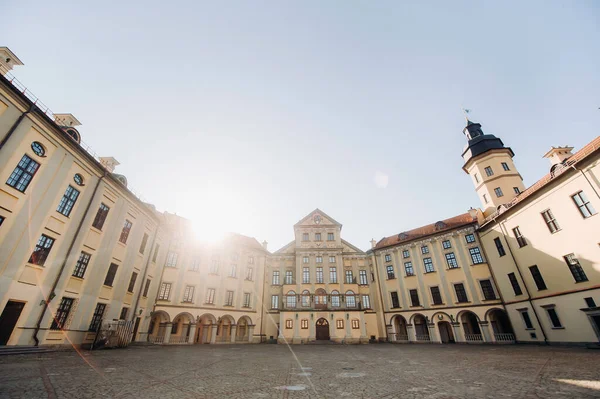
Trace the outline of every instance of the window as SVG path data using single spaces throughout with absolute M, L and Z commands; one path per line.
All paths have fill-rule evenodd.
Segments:
M 135 285 L 135 284 L 138 274 L 139 273 L 133 272 L 131 276 L 127 292 L 133 293 Z
M 195 291 L 195 287 L 190 285 L 186 285 L 185 290 L 184 288 L 183 302 L 186 303 L 192 303 Z
M 285 328 L 288 329 L 292 329 L 293 327 L 293 320 L 291 319 L 286 319 L 285 324 Z
M 104 281 L 104 285 L 107 286 L 112 287 L 118 268 L 118 265 L 114 263 L 111 263 Z
M 351 323 L 352 329 L 359 329 L 359 320 L 357 319 L 352 319 Z
M 403 250 L 403 258 L 407 258 L 411 256 L 410 255 L 409 250 Z
M 293 272 L 289 270 L 285 272 L 285 284 L 293 284 Z
M 504 171 L 509 171 L 510 169 L 507 163 L 506 162 L 502 162 L 501 164 L 502 166 Z
M 588 297 L 584 298 L 584 299 L 586 303 L 586 306 L 588 306 L 588 308 L 595 308 L 596 306 L 596 304 L 593 298 L 591 297 Z
M 473 233 L 472 233 L 465 235 L 466 244 L 467 243 L 474 243 L 476 241 Z
M 368 285 L 367 273 L 366 270 L 360 270 L 359 273 L 359 284 L 362 285 Z
M 133 223 L 128 220 L 125 220 L 124 224 L 119 240 L 121 243 L 126 244 L 129 234 L 131 230 L 132 224 Z
M 126 320 L 128 311 L 130 309 L 127 307 L 122 307 L 121 312 L 119 318 L 121 320 Z
M 82 251 L 78 260 L 72 275 L 79 278 L 83 278 L 91 257 L 91 255 L 87 253 Z
M 517 187 L 513 187 L 514 193 L 517 194 L 517 195 L 521 193 L 519 188 Z
M 362 295 L 362 303 L 363 309 L 370 309 L 371 307 L 370 303 L 370 299 L 369 295 Z
M 177 334 L 178 327 L 178 323 L 172 323 L 171 330 L 171 334 L 173 335 Z
M 334 307 L 339 307 L 340 305 L 340 295 L 338 291 L 334 290 L 331 294 L 331 306 Z
M 0 227 L 2 225 L 5 219 L 5 217 L 1 216 L 0 217 Z
M 414 271 L 413 267 L 412 262 L 408 261 L 410 262 L 405 262 L 404 264 L 406 276 L 414 276 Z
M 344 327 L 344 323 L 343 319 L 337 319 L 336 322 L 336 328 L 339 329 L 343 329 Z
M 435 270 L 432 261 L 432 259 L 428 257 L 423 259 L 425 269 L 425 273 L 428 273 L 436 271 Z
M 40 266 L 44 266 L 46 260 L 51 250 L 55 240 L 52 238 L 42 234 L 38 240 L 35 248 L 30 257 L 29 262 L 30 263 Z
M 395 275 L 393 265 L 388 265 L 387 268 L 387 279 L 395 279 Z
M 493 239 L 499 255 L 501 257 L 505 255 L 506 255 L 506 253 L 502 243 L 500 237 L 497 237 Z
M 576 282 L 580 282 L 589 281 L 582 267 L 579 262 L 579 260 L 575 257 L 573 253 L 563 256 Z
M 411 306 L 420 306 L 420 302 L 418 294 L 418 292 L 416 289 L 412 289 L 408 291 L 411 299 Z
M 451 252 L 446 254 L 445 255 L 445 256 L 447 263 L 449 269 L 459 268 L 457 261 L 453 252 Z
M 446 249 L 450 249 L 452 247 L 451 244 L 450 240 L 444 240 L 442 243 L 443 248 Z
M 175 252 L 169 252 L 167 256 L 167 258 L 165 266 L 168 267 L 172 267 L 172 268 L 176 267 L 178 258 L 178 254 Z
M 347 284 L 351 284 L 355 283 L 355 282 L 353 278 L 353 274 L 352 270 L 345 270 L 345 283 Z
M 302 292 L 301 299 L 301 303 L 303 307 L 309 307 L 310 305 L 310 294 L 308 290 L 306 290 Z
M 215 294 L 215 289 L 213 288 L 208 288 L 206 292 L 206 296 L 205 301 L 206 304 L 214 304 Z
M 163 282 L 161 284 L 158 296 L 158 300 L 169 300 L 171 288 L 172 284 Z
M 521 295 L 522 295 L 522 291 L 519 284 L 517 279 L 515 275 L 515 273 L 509 273 L 508 276 L 510 282 L 514 292 L 516 296 Z
M 323 268 L 321 267 L 317 267 L 316 270 L 316 283 L 321 284 L 324 282 L 323 279 Z
M 472 247 L 474 248 L 470 248 L 469 251 L 473 264 L 479 264 L 484 263 L 484 261 L 482 255 L 481 255 L 479 247 Z
M 233 300 L 234 292 L 232 291 L 226 291 L 226 294 L 224 306 L 233 306 Z
M 308 256 L 304 256 L 303 259 L 303 264 L 308 264 L 309 262 L 309 258 Z
M 301 329 L 308 329 L 308 320 L 306 319 L 302 319 L 301 322 Z
M 427 254 L 429 253 L 429 249 L 427 245 L 423 245 L 425 246 L 421 246 L 421 253 L 423 254 Z
M 560 228 L 557 222 L 550 209 L 544 210 L 541 214 L 548 228 L 551 233 L 554 233 L 560 230 Z
M 488 199 L 487 195 L 485 194 L 483 194 L 484 203 L 487 204 L 489 202 Z
M 552 324 L 553 329 L 554 328 L 563 328 L 563 327 L 558 316 L 556 311 L 554 307 L 547 307 L 546 310 Z
M 34 141 L 33 143 L 32 141 L 31 147 L 35 155 L 42 157 L 44 157 L 45 154 L 45 150 L 44 146 L 40 143 L 36 141 Z
M 286 307 L 289 308 L 295 308 L 296 306 L 296 299 L 297 301 L 296 295 L 294 291 L 289 291 L 286 296 Z
M 151 281 L 151 279 L 147 279 L 145 285 L 143 292 L 143 296 L 146 297 L 148 296 L 148 292 L 150 287 Z
M 253 267 L 247 267 L 246 272 L 246 280 L 251 281 L 253 281 Z
M 461 283 L 456 283 L 458 284 L 454 284 L 455 291 L 458 303 L 463 303 L 468 302 L 468 298 L 463 284 Z
M 97 229 L 101 231 L 109 211 L 109 207 L 107 206 L 103 203 L 101 203 L 99 207 L 93 222 L 92 226 Z
M 330 241 L 334 241 L 334 233 L 328 233 L 327 236 L 327 240 Z
M 435 287 L 430 287 L 433 303 L 435 305 L 439 305 L 443 304 L 441 295 L 440 290 L 438 286 L 433 286 Z
M 303 270 L 303 284 L 307 284 L 310 283 L 310 270 L 308 267 L 304 267 Z
M 274 309 L 278 309 L 279 307 L 279 299 L 278 295 L 272 295 L 271 300 L 271 308 Z
M 321 241 L 321 233 L 315 233 L 315 241 Z
M 159 252 L 160 245 L 157 244 L 155 248 L 152 260 L 152 262 L 156 262 L 157 257 Z
M 62 198 L 56 210 L 65 216 L 69 216 L 75 204 L 80 192 L 76 189 L 69 185 Z
M 316 263 L 323 263 L 323 259 L 322 256 L 317 256 L 316 259 Z
M 254 258 L 253 256 L 249 256 L 248 259 L 248 263 L 250 264 L 254 264 Z
M 200 270 L 200 265 L 201 263 L 199 258 L 194 258 L 196 259 L 192 259 L 192 261 L 190 269 L 191 271 L 195 271 L 196 272 Z
M 210 274 L 218 274 L 219 268 L 219 260 L 215 259 L 213 259 L 211 263 L 210 272 Z
M 336 257 L 334 256 L 330 256 L 329 259 L 329 263 L 335 263 L 336 261 Z
M 390 254 L 386 254 L 385 257 L 385 262 L 391 262 L 391 256 Z
M 503 195 L 503 193 L 500 187 L 498 187 L 494 189 L 495 195 L 498 197 L 502 197 Z
M 525 325 L 526 329 L 533 329 L 533 325 L 527 311 L 520 311 L 522 317 Z
M 280 283 L 280 272 L 278 271 L 273 271 L 272 281 L 272 285 L 279 285 Z
M 517 225 L 517 227 L 513 228 L 513 232 L 520 248 L 521 248 L 527 245 L 527 242 L 525 238 L 520 231 L 520 229 Z
M 25 192 L 33 177 L 39 168 L 40 164 L 35 161 L 28 156 L 24 154 L 22 158 L 13 171 L 6 183 L 8 185 L 16 189 L 21 192 Z
M 236 278 L 237 276 L 237 265 L 235 264 L 231 264 L 230 269 L 229 277 L 233 277 Z
M 489 166 L 484 168 L 485 172 L 488 177 L 493 176 L 494 173 L 493 172 L 492 168 Z
M 250 293 L 244 293 L 243 302 L 243 307 L 249 308 L 250 306 L 250 302 L 251 298 Z
M 487 280 L 481 280 L 480 283 L 484 297 L 485 300 L 493 300 L 497 299 L 496 296 L 493 286 L 490 280 L 486 279 Z
M 335 267 L 330 267 L 330 283 L 337 283 L 337 268 Z
M 581 214 L 585 219 L 595 214 L 596 212 L 592 205 L 583 191 L 579 191 L 579 192 L 571 197 L 577 206 Z
M 399 303 L 399 299 L 398 294 L 396 291 L 390 293 L 391 298 L 392 308 L 398 308 L 400 307 Z
M 104 314 L 106 308 L 106 304 L 101 303 L 97 303 L 96 307 L 93 314 L 91 322 L 89 326 L 89 331 L 97 331 L 101 324 L 102 318 Z M 127 310 L 127 308 L 124 309 Z
M 64 328 L 67 321 L 68 316 L 71 310 L 74 300 L 75 299 L 71 298 L 63 297 L 55 314 L 50 329 L 53 330 L 59 330 Z
M 307 233 L 303 233 L 302 236 L 302 241 L 309 241 L 309 234 Z
M 475 182 L 478 183 L 479 183 L 480 179 L 479 181 L 479 177 L 477 173 L 475 173 L 474 176 Z
M 545 283 L 537 265 L 534 265 L 529 267 L 531 273 L 538 290 L 543 290 L 547 289 L 547 287 Z
M 352 308 L 356 307 L 356 300 L 355 295 L 353 291 L 347 291 L 345 295 L 346 297 L 346 305 L 348 308 Z
M 144 255 L 146 247 L 147 243 L 149 237 L 147 233 L 144 233 L 142 241 L 140 247 L 139 252 Z

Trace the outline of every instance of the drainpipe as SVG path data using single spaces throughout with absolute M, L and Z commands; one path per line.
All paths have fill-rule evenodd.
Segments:
M 600 195 L 596 189 L 592 184 L 587 176 L 583 170 L 581 169 L 576 168 L 575 165 L 570 166 L 575 170 L 580 172 L 586 180 L 598 198 L 600 198 Z
M 262 294 L 261 318 L 260 329 L 260 343 L 262 343 L 263 335 L 263 327 L 265 319 L 265 287 L 268 277 L 266 274 L 267 272 L 267 254 L 265 254 L 264 271 L 263 269 Z M 266 338 L 265 336 L 265 340 L 266 342 Z
M 378 265 L 377 260 L 377 255 L 374 249 L 373 251 L 373 255 L 375 262 L 375 268 L 377 279 L 378 290 L 380 299 L 381 312 L 383 320 L 383 326 L 385 331 L 386 341 L 386 342 L 390 340 L 389 339 L 386 322 L 385 323 L 384 305 L 381 287 L 380 282 L 380 277 Z
M 141 279 L 141 284 L 140 288 L 136 297 L 135 304 L 133 308 L 132 317 L 131 321 L 134 321 L 137 313 L 137 310 L 140 298 L 145 286 L 146 279 L 150 261 L 153 255 L 154 248 L 159 230 L 162 224 L 159 222 L 156 227 L 156 230 L 153 237 L 148 256 L 145 266 L 142 278 Z M 135 339 L 135 337 L 132 338 Z
M 43 304 L 44 305 L 36 324 L 33 334 L 33 338 L 35 342 L 35 346 L 39 346 L 39 340 L 37 336 L 43 319 L 50 302 L 55 295 L 55 290 L 66 266 L 67 260 L 74 246 L 75 242 L 79 235 L 80 231 L 87 216 L 98 189 L 101 182 L 106 176 L 106 170 L 104 173 L 98 180 L 95 186 L 91 197 L 80 220 L 61 266 L 46 299 Z
M 7 133 L 0 142 L 0 150 L 1 150 L 17 128 L 25 117 L 27 115 L 32 112 L 35 106 L 34 104 L 31 104 L 28 110 L 22 113 L 12 126 Z

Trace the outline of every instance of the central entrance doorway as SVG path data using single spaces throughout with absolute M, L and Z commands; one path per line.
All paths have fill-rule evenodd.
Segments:
M 325 318 L 321 318 L 317 320 L 316 325 L 316 339 L 319 340 L 329 340 L 330 338 L 329 328 L 329 324 L 327 320 Z

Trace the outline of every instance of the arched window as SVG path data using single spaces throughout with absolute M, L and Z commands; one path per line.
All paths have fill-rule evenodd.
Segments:
M 326 307 L 327 303 L 327 295 L 325 290 L 321 288 L 320 288 L 315 291 L 315 307 L 319 307 L 323 308 Z
M 340 295 L 338 291 L 337 290 L 333 290 L 331 294 L 331 303 L 332 307 L 339 307 L 340 305 Z
M 293 291 L 289 291 L 286 296 L 286 307 L 291 308 L 295 308 L 296 306 L 296 293 Z
M 302 293 L 302 299 L 301 297 L 303 307 L 309 307 L 310 305 L 310 293 L 308 290 L 304 290 Z
M 80 136 L 77 130 L 73 128 L 69 128 L 64 131 L 72 138 L 72 139 L 78 143 L 80 143 Z
M 353 291 L 349 290 L 350 291 L 347 291 L 345 295 L 346 297 L 346 306 L 350 308 L 352 308 L 356 307 L 356 300 L 355 295 Z

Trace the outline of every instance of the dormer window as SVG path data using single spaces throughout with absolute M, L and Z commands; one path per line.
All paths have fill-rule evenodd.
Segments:
M 64 130 L 73 140 L 79 144 L 80 142 L 80 136 L 77 130 L 73 128 L 68 128 Z

